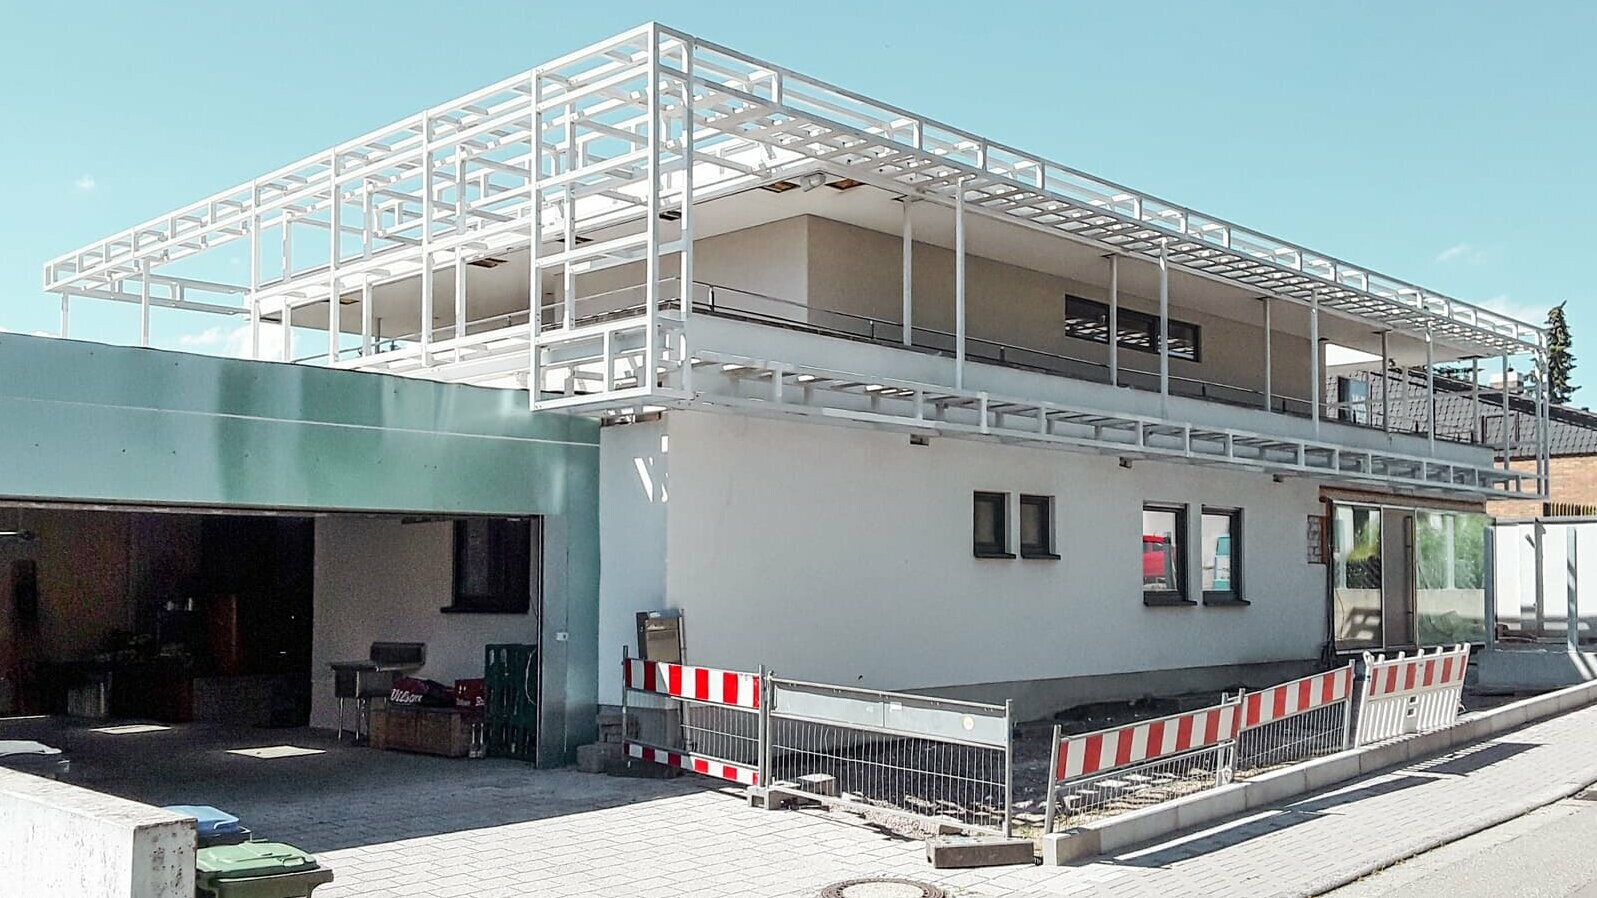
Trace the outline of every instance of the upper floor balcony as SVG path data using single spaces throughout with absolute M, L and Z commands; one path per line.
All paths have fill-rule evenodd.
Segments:
M 152 314 L 226 314 L 244 321 L 253 355 L 533 391 L 531 406 L 610 417 L 691 405 L 755 414 L 803 415 L 837 423 L 1254 469 L 1348 484 L 1459 496 L 1544 494 L 1546 466 L 1512 471 L 1506 461 L 1546 442 L 1544 426 L 1488 446 L 1486 428 L 1448 429 L 1430 417 L 1390 414 L 1380 404 L 1433 390 L 1436 365 L 1499 368 L 1511 357 L 1546 364 L 1538 328 L 968 134 L 659 26 L 648 24 L 48 263 L 45 285 L 62 296 L 63 331 L 76 296 L 136 303 L 145 344 Z M 248 283 L 218 277 L 229 257 L 248 259 Z M 1374 377 L 1385 384 L 1375 405 L 1354 386 Z M 1484 418 L 1498 392 L 1474 387 Z

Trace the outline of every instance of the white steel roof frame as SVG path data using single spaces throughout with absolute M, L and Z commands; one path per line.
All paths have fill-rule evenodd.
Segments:
M 1162 244 L 1172 265 L 1203 277 L 1306 305 L 1317 299 L 1322 310 L 1489 354 L 1541 353 L 1543 333 L 1531 325 L 1025 153 L 659 25 L 647 24 L 431 109 L 52 260 L 45 267 L 45 289 L 62 294 L 145 302 L 144 296 L 124 291 L 125 282 L 145 277 L 166 291 L 150 305 L 240 315 L 249 309 L 189 300 L 187 291 L 254 295 L 261 311 L 327 301 L 336 269 L 340 289 L 416 276 L 425 254 L 439 264 L 439 254 L 483 255 L 526 246 L 534 82 L 540 77 L 571 84 L 541 101 L 545 130 L 562 128 L 561 107 L 594 99 L 582 112 L 585 145 L 597 141 L 606 127 L 595 114 L 630 109 L 632 127 L 648 119 L 647 96 L 619 89 L 656 65 L 662 77 L 679 81 L 692 68 L 696 161 L 716 166 L 726 177 L 694 185 L 695 203 L 809 160 L 843 176 L 953 204 L 954 185 L 963 181 L 969 211 L 1026 225 L 1156 264 Z M 259 235 L 273 227 L 312 226 L 332 233 L 335 208 L 360 207 L 360 226 L 338 223 L 338 261 L 289 272 L 272 283 L 259 277 Z M 641 146 L 607 160 L 612 176 L 575 190 L 583 230 L 640 214 L 650 201 L 643 184 L 652 148 Z M 163 276 L 156 268 L 254 234 L 252 284 L 229 285 Z M 544 187 L 577 182 L 595 172 L 550 173 Z M 611 138 L 636 139 L 644 129 L 610 126 Z M 671 91 L 655 91 L 662 111 L 678 104 Z M 419 182 L 432 177 L 431 208 L 422 202 Z M 544 214 L 563 231 L 558 201 Z M 776 149 L 755 160 L 752 146 Z M 420 238 L 430 218 L 433 233 Z

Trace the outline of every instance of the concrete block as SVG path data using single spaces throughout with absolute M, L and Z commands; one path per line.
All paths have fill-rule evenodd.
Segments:
M 1314 791 L 1355 778 L 1361 775 L 1359 751 L 1355 749 L 1309 761 L 1302 765 L 1304 771 L 1307 790 Z
M 826 774 L 808 774 L 797 778 L 798 787 L 803 791 L 819 795 L 831 797 L 837 797 L 839 793 L 837 780 L 834 776 Z
M 1398 740 L 1365 747 L 1358 752 L 1360 775 L 1381 771 L 1408 763 L 1408 747 L 1405 740 Z
M 1234 783 L 1174 802 L 1177 818 L 1177 828 L 1183 830 L 1205 825 L 1217 820 L 1244 813 L 1248 809 L 1246 784 Z
M 927 860 L 937 869 L 952 869 L 1036 864 L 1035 846 L 1030 839 L 1010 839 L 962 836 L 937 836 L 926 841 Z
M 1069 831 L 1044 835 L 1041 839 L 1042 865 L 1047 866 L 1061 866 L 1102 853 L 1101 842 L 1098 831 L 1090 829 L 1077 829 Z
M 1119 815 L 1110 819 L 1083 827 L 1098 831 L 1101 852 L 1111 852 L 1158 838 L 1179 828 L 1176 802 L 1170 802 Z
M 610 766 L 621 761 L 625 757 L 620 743 L 602 742 L 577 747 L 577 761 L 579 769 L 583 772 L 598 774 L 607 772 Z
M 1273 805 L 1293 796 L 1309 791 L 1307 765 L 1297 765 L 1254 777 L 1244 782 L 1247 809 L 1253 809 Z

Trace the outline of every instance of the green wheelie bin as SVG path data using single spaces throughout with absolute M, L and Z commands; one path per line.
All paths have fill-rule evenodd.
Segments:
M 286 844 L 271 842 L 244 842 L 239 844 L 215 846 L 199 849 L 196 855 L 196 891 L 198 898 L 308 898 L 316 887 L 333 880 L 333 870 L 319 866 L 313 856 Z

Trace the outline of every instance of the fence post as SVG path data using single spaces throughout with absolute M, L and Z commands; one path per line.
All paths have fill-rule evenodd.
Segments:
M 760 700 L 758 719 L 758 757 L 757 768 L 758 786 L 769 797 L 771 785 L 772 754 L 771 749 L 771 706 L 774 690 L 771 684 L 771 674 L 762 663 L 759 668 Z M 764 807 L 771 808 L 768 798 Z
M 627 745 L 630 740 L 628 694 L 630 690 L 628 680 L 630 676 L 629 648 L 624 644 L 621 650 L 623 665 L 623 679 L 621 695 L 621 736 L 624 755 L 631 757 Z
M 1057 795 L 1057 774 L 1060 744 L 1062 736 L 1061 728 L 1057 723 L 1052 732 L 1049 761 L 1046 778 L 1047 788 L 1045 806 L 1045 816 L 1043 831 L 1045 835 L 1053 832 L 1056 809 Z
M 1354 714 L 1354 706 L 1358 694 L 1355 662 L 1350 660 L 1347 666 L 1347 685 L 1348 693 L 1345 700 L 1343 730 L 1342 747 L 1344 751 L 1352 748 L 1352 725 Z
M 1006 739 L 1004 749 L 1004 806 L 1003 835 L 1006 839 L 1012 836 L 1013 763 L 1013 728 L 1012 699 L 1005 699 L 1005 723 Z

